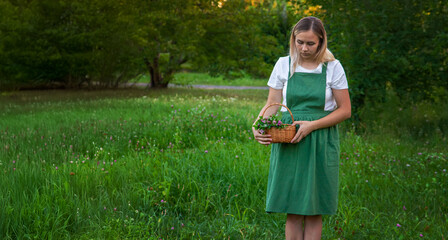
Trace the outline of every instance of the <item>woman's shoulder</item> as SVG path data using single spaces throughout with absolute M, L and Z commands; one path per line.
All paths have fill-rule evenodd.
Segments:
M 340 62 L 338 59 L 337 59 L 330 61 L 326 62 L 327 66 L 327 68 L 329 68 L 342 67 L 341 63 Z
M 344 73 L 345 71 L 342 65 L 339 60 L 335 59 L 335 60 L 327 62 L 327 67 L 328 71 L 330 71 L 337 74 L 338 76 L 340 73 Z
M 280 57 L 279 58 L 278 62 L 279 61 L 289 61 L 289 55 Z
M 286 69 L 289 69 L 289 56 L 283 56 L 285 57 L 280 57 L 277 61 L 275 65 L 274 70 L 280 71 L 281 72 Z
M 289 63 L 289 56 L 281 56 L 283 57 L 279 57 L 279 59 L 277 61 L 278 64 L 284 64 L 288 65 Z

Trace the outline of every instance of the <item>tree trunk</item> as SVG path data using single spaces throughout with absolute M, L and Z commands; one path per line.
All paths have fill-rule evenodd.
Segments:
M 159 54 L 155 57 L 151 63 L 146 57 L 145 59 L 145 63 L 149 71 L 151 80 L 151 87 L 154 88 L 167 88 L 168 84 L 168 82 L 164 82 L 164 80 L 160 71 L 159 60 Z

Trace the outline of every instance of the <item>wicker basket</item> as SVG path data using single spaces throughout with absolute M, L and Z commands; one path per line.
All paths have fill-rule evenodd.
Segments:
M 296 127 L 290 124 L 281 124 L 285 126 L 285 127 L 280 129 L 275 127 L 266 130 L 267 134 L 271 135 L 272 141 L 272 143 L 290 143 L 296 133 Z M 272 106 L 277 105 L 283 106 L 287 109 L 291 116 L 292 121 L 294 122 L 294 119 L 292 114 L 289 108 L 286 106 L 282 104 L 278 103 L 273 103 L 266 107 L 262 114 L 262 118 L 264 115 L 267 109 Z

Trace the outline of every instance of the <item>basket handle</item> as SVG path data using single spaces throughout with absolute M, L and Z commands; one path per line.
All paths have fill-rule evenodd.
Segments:
M 294 122 L 294 118 L 293 115 L 288 107 L 282 104 L 278 103 L 273 103 L 269 105 L 265 108 L 265 109 L 262 114 L 263 117 L 265 113 L 268 108 L 275 105 L 279 105 L 285 107 L 287 109 L 291 116 L 292 120 L 292 122 Z

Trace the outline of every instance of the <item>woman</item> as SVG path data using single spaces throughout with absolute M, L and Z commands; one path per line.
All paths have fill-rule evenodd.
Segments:
M 267 193 L 266 208 L 267 212 L 287 213 L 285 233 L 287 239 L 320 239 L 322 230 L 322 214 L 335 214 L 337 207 L 339 152 L 339 138 L 336 124 L 340 123 L 351 116 L 351 107 L 346 76 L 343 67 L 327 48 L 327 38 L 323 23 L 316 17 L 305 17 L 298 22 L 292 30 L 290 41 L 290 55 L 279 59 L 276 64 L 268 82 L 270 88 L 267 103 L 260 112 L 260 116 L 266 107 L 273 103 L 281 102 L 290 109 L 296 121 L 293 122 L 289 114 L 283 114 L 282 122 L 294 125 L 299 129 L 290 143 L 272 144 Z M 270 135 L 262 134 L 253 128 L 254 137 L 260 143 L 268 146 L 271 142 Z M 277 112 L 278 107 L 269 107 L 264 116 L 269 116 Z M 282 107 L 282 112 L 287 110 Z

